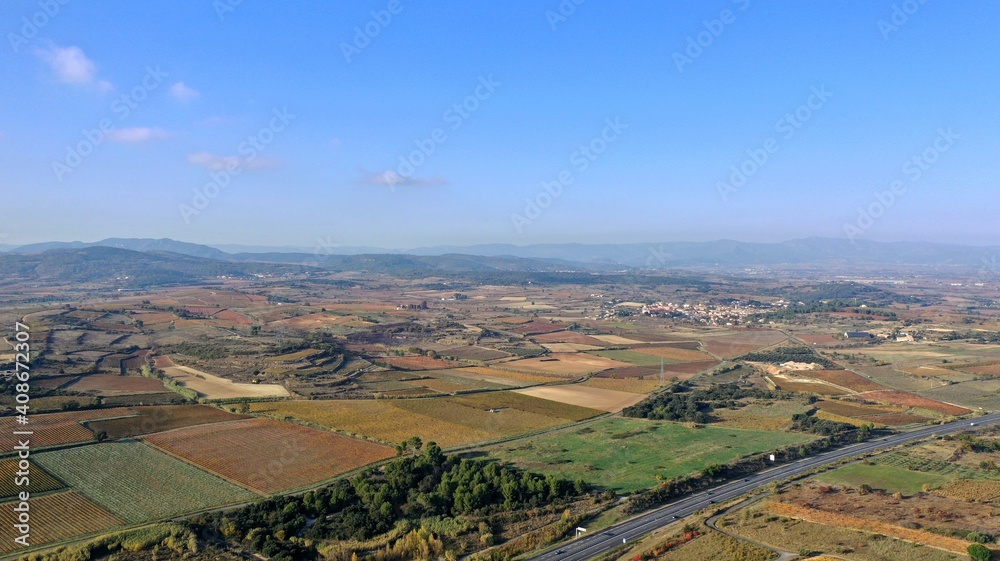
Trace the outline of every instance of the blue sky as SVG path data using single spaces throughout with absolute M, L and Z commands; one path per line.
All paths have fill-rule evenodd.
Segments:
M 736 240 L 772 241 L 811 236 L 999 244 L 997 179 L 1000 175 L 1000 4 L 993 2 L 810 2 L 738 0 L 612 3 L 593 0 L 445 3 L 379 0 L 347 3 L 213 0 L 161 2 L 18 0 L 0 6 L 0 93 L 0 192 L 19 220 L 0 225 L 0 244 L 134 237 L 168 237 L 191 242 L 267 245 L 364 245 L 401 248 L 436 244 Z

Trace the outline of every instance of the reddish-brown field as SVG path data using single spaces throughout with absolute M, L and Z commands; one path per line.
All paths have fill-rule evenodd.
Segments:
M 204 424 L 246 419 L 248 416 L 232 414 L 217 408 L 203 405 L 165 405 L 163 406 L 141 406 L 133 407 L 138 416 L 85 422 L 86 426 L 96 434 L 103 431 L 110 438 L 118 438 L 145 434 Z
M 163 392 L 165 389 L 161 381 L 153 378 L 130 376 L 100 375 L 88 375 L 67 387 L 72 390 L 82 391 L 100 390 L 122 392 Z
M 942 413 L 948 415 L 963 415 L 969 413 L 969 409 L 921 397 L 910 393 L 893 390 L 884 390 L 861 393 L 856 396 L 860 398 L 877 402 L 902 405 L 909 407 L 916 407 Z
M 265 495 L 315 484 L 351 470 L 394 455 L 394 450 L 386 446 L 308 427 L 266 419 L 252 419 L 196 426 L 147 436 L 145 440 L 163 450 Z
M 100 531 L 116 526 L 123 525 L 124 521 L 96 505 L 76 492 L 67 492 L 38 497 L 32 496 L 30 506 L 30 545 L 43 544 Z M 0 540 L 0 554 L 10 553 L 22 547 L 13 541 L 12 528 L 17 521 L 13 502 L 0 504 L 0 524 L 5 530 L 6 539 Z
M 397 357 L 374 359 L 380 362 L 384 362 L 396 368 L 407 370 L 420 370 L 443 369 L 452 368 L 457 365 L 443 360 L 422 356 L 406 356 L 404 357 Z
M 907 413 L 889 413 L 886 414 L 859 416 L 855 418 L 864 421 L 874 423 L 877 425 L 894 426 L 902 426 L 917 423 L 927 422 L 926 418 Z
M 71 374 L 65 376 L 57 376 L 32 378 L 33 385 L 44 388 L 50 389 L 54 389 L 71 383 L 79 377 Z
M 93 434 L 79 423 L 89 420 L 134 415 L 133 409 L 123 407 L 99 410 L 76 411 L 29 416 L 29 424 L 25 426 L 18 425 L 13 417 L 0 417 L 0 444 L 3 450 L 12 450 L 15 444 L 12 431 L 19 430 L 29 430 L 34 431 L 33 435 L 20 437 L 30 439 L 31 447 L 41 447 L 88 441 L 93 440 Z
M 779 343 L 788 338 L 782 332 L 764 329 L 748 329 L 734 334 L 708 337 L 702 339 L 705 350 L 724 359 L 734 358 L 761 348 Z
M 673 374 L 678 376 L 696 374 L 703 371 L 717 366 L 720 362 L 713 360 L 709 361 L 704 361 L 675 364 L 668 364 L 664 366 L 664 371 L 668 377 Z
M 970 365 L 962 366 L 961 370 L 966 372 L 978 374 L 986 374 L 996 376 L 1000 376 L 1000 362 L 990 361 L 992 362 L 974 364 Z
M 795 372 L 797 375 L 825 381 L 855 392 L 875 391 L 888 389 L 886 387 L 873 381 L 847 370 L 809 370 Z
M 604 347 L 608 345 L 607 343 L 598 339 L 582 334 L 570 331 L 559 331 L 537 335 L 531 338 L 538 343 L 570 343 L 590 345 Z
M 241 313 L 226 309 L 219 312 L 214 315 L 214 318 L 238 325 L 249 325 L 253 323 L 253 319 Z

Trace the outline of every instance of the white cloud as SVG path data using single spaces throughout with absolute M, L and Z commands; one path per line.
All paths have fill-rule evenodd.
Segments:
M 364 184 L 380 186 L 388 186 L 392 187 L 399 186 L 419 186 L 442 185 L 446 183 L 442 177 L 418 178 L 411 176 L 406 176 L 392 170 L 386 170 L 369 175 L 362 180 Z
M 133 144 L 145 142 L 150 140 L 166 138 L 169 135 L 164 131 L 160 129 L 144 127 L 130 127 L 132 128 L 116 129 L 107 133 L 107 137 L 110 141 L 125 144 Z
M 187 86 L 182 82 L 177 82 L 171 86 L 170 91 L 171 96 L 177 100 L 183 102 L 190 101 L 200 96 L 200 93 L 196 90 Z
M 220 171 L 228 169 L 266 169 L 279 166 L 283 162 L 279 159 L 258 157 L 250 158 L 244 158 L 237 156 L 221 156 L 206 152 L 189 153 L 187 157 L 187 162 L 192 165 L 202 167 L 211 171 Z
M 84 53 L 81 48 L 74 46 L 62 47 L 52 44 L 48 48 L 35 50 L 35 54 L 47 63 L 60 81 L 66 83 L 74 85 L 87 85 L 93 83 L 98 75 L 96 65 Z M 112 87 L 109 82 L 102 81 L 98 85 L 103 91 Z

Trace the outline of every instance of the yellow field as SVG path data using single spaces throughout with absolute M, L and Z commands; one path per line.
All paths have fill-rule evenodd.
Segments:
M 594 373 L 612 368 L 632 366 L 628 363 L 622 362 L 582 353 L 555 353 L 545 356 L 502 363 L 505 368 L 513 368 L 546 373 L 554 375 L 562 375 L 571 377 Z
M 418 435 L 424 442 L 433 441 L 446 448 L 526 433 L 598 415 L 599 411 L 545 400 L 504 391 L 443 398 L 365 400 L 293 401 L 251 404 L 252 411 L 282 418 L 287 416 L 303 421 L 394 444 Z
M 595 338 L 605 342 L 617 345 L 624 345 L 639 344 L 643 342 L 635 339 L 631 339 L 615 335 L 591 335 Z
M 661 387 L 658 381 L 634 378 L 614 379 L 616 378 L 599 378 L 595 377 L 589 379 L 580 385 L 596 388 L 627 392 L 647 394 Z

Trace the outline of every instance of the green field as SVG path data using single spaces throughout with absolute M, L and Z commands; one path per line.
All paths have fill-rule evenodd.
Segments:
M 623 362 L 627 362 L 639 366 L 659 366 L 661 363 L 661 357 L 627 350 L 608 350 L 604 351 L 589 351 L 586 353 L 606 358 Z M 667 365 L 681 362 L 669 358 L 663 358 L 663 364 Z
M 857 488 L 864 484 L 891 493 L 901 492 L 905 495 L 911 495 L 921 491 L 924 483 L 936 487 L 954 478 L 943 475 L 912 470 L 889 465 L 869 465 L 856 463 L 831 471 L 816 476 L 816 480 L 835 485 Z
M 675 423 L 634 419 L 610 418 L 579 428 L 569 429 L 513 443 L 499 445 L 486 449 L 490 456 L 515 463 L 526 470 L 573 479 L 581 478 L 588 482 L 622 492 L 652 487 L 657 483 L 657 473 L 665 479 L 690 474 L 712 463 L 724 463 L 746 454 L 756 453 L 812 440 L 810 436 L 799 434 L 714 427 L 691 428 Z
M 260 497 L 253 493 L 136 441 L 120 441 L 75 447 L 34 455 L 35 462 L 96 503 L 129 523 L 137 523 L 165 518 L 218 506 L 252 501 Z

